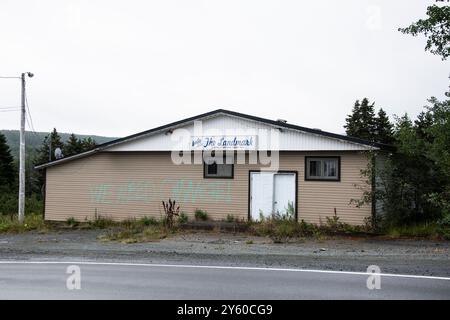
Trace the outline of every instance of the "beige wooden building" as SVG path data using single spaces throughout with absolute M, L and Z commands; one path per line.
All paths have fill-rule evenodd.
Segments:
M 256 220 L 274 214 L 289 214 L 297 219 L 315 223 L 326 223 L 326 218 L 337 214 L 341 221 L 353 224 L 362 224 L 375 213 L 376 205 L 354 206 L 352 199 L 361 199 L 364 190 L 372 189 L 361 172 L 368 167 L 367 152 L 381 147 L 363 140 L 294 125 L 282 120 L 270 120 L 221 109 L 179 121 L 101 145 L 93 150 L 38 166 L 46 171 L 45 196 L 45 219 L 62 221 L 72 217 L 79 221 L 91 220 L 99 216 L 120 220 L 135 217 L 151 216 L 157 218 L 163 217 L 162 200 L 177 199 L 182 211 L 192 218 L 196 209 L 207 211 L 209 218 L 216 220 L 226 219 L 229 215 L 244 220 L 251 219 Z

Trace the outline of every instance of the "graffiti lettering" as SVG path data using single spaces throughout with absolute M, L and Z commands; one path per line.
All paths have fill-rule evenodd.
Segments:
M 169 197 L 181 202 L 198 203 L 206 202 L 223 203 L 229 203 L 232 201 L 230 181 L 195 181 L 191 179 L 166 179 L 158 182 L 148 181 L 132 181 L 124 183 L 104 183 L 92 186 L 90 189 L 90 198 L 92 203 L 97 203 L 110 205 L 131 203 L 136 202 L 150 203 L 152 201 L 160 201 L 161 199 Z

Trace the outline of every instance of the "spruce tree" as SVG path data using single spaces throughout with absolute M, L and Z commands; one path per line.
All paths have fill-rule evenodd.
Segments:
M 13 162 L 14 160 L 9 147 L 7 143 L 4 135 L 0 132 L 0 188 L 5 187 L 7 188 L 12 186 L 15 180 L 15 170 Z
M 46 163 L 50 161 L 55 161 L 55 149 L 59 147 L 59 148 L 64 149 L 64 145 L 55 127 L 50 134 L 45 137 L 41 145 L 37 150 L 37 154 L 34 160 L 34 165 L 38 165 Z M 44 183 L 44 177 L 43 170 L 36 170 L 36 176 L 34 180 L 34 184 L 35 190 L 41 190 Z M 51 144 L 51 150 L 49 149 Z
M 358 137 L 358 133 L 359 135 L 361 121 L 360 104 L 359 100 L 356 100 L 351 114 L 347 116 L 346 121 L 346 125 L 345 123 L 344 127 L 346 130 L 346 134 L 349 136 Z
M 430 132 L 430 128 L 433 124 L 433 115 L 430 111 L 430 110 L 425 111 L 427 112 L 423 111 L 418 115 L 416 120 L 414 121 L 416 133 L 418 137 L 429 143 L 433 143 L 433 138 Z
M 52 132 L 44 138 L 44 140 L 41 146 L 38 150 L 38 154 L 36 158 L 35 163 L 36 165 L 45 163 L 51 161 L 55 160 L 55 154 L 54 152 L 56 148 L 61 148 L 62 150 L 64 149 L 64 145 L 55 127 Z M 51 146 L 51 151 L 50 148 L 50 144 Z
M 72 133 L 69 137 L 64 146 L 64 152 L 63 152 L 65 157 L 71 156 L 82 152 L 83 148 L 82 143 L 82 141 L 76 137 L 76 135 Z
M 81 142 L 81 152 L 85 152 L 93 149 L 96 147 L 96 143 L 95 140 L 90 137 L 86 137 L 88 138 L 84 138 Z
M 378 142 L 388 144 L 392 144 L 393 142 L 393 126 L 389 120 L 389 119 L 385 111 L 384 111 L 381 107 L 376 118 L 375 119 L 375 141 Z
M 347 116 L 346 121 L 346 125 L 343 127 L 346 128 L 346 134 L 349 136 L 355 137 L 363 139 L 370 141 L 375 141 L 375 120 L 374 103 L 370 104 L 367 98 L 364 98 L 361 103 L 357 100 L 352 111 L 352 114 Z
M 374 103 L 370 104 L 368 99 L 364 98 L 361 103 L 360 109 L 361 115 L 361 126 L 359 136 L 361 138 L 370 141 L 375 141 L 375 120 Z

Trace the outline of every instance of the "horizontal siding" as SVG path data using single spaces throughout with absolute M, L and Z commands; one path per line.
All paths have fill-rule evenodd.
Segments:
M 234 179 L 203 179 L 203 165 L 173 165 L 168 152 L 147 152 L 145 153 L 101 153 L 82 159 L 75 160 L 66 164 L 47 168 L 46 203 L 46 219 L 63 221 L 72 216 L 80 221 L 93 219 L 95 214 L 119 220 L 135 217 L 150 216 L 159 217 L 163 215 L 161 201 L 170 198 L 178 198 L 181 210 L 193 218 L 195 208 L 206 210 L 212 219 L 225 219 L 229 213 L 246 221 L 248 214 L 248 171 L 261 169 L 259 165 L 235 165 Z M 360 175 L 360 170 L 365 168 L 367 162 L 363 154 L 354 152 L 334 153 L 314 153 L 314 155 L 341 155 L 341 182 L 332 182 L 304 181 L 304 152 L 281 152 L 280 157 L 280 170 L 298 170 L 298 203 L 299 219 L 315 223 L 326 222 L 326 216 L 333 216 L 335 207 L 342 221 L 354 224 L 362 224 L 365 217 L 370 216 L 370 205 L 359 208 L 349 204 L 351 198 L 360 198 L 363 192 L 354 186 L 364 184 Z

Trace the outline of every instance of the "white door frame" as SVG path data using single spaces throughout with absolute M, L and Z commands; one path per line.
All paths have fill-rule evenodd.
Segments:
M 252 193 L 251 186 L 251 175 L 252 173 L 265 172 L 273 172 L 274 174 L 281 173 L 279 174 L 287 173 L 294 174 L 295 176 L 295 221 L 298 221 L 298 171 L 294 170 L 283 170 L 275 171 L 253 170 L 249 170 L 248 179 L 248 220 L 251 221 L 251 200 L 252 196 L 251 191 Z

